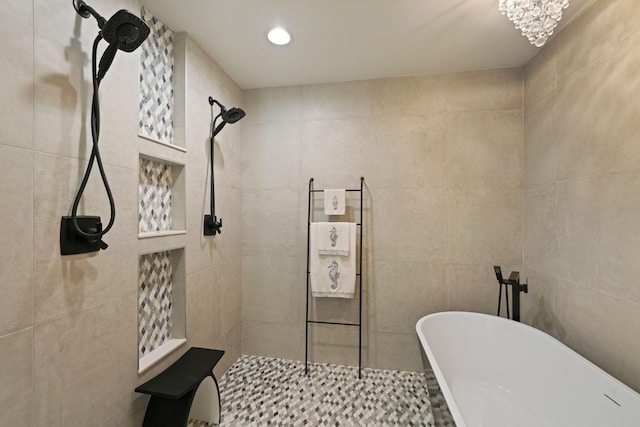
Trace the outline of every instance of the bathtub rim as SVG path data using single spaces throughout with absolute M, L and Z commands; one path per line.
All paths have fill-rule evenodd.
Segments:
M 631 394 L 640 397 L 640 394 L 630 387 L 558 339 L 547 333 L 541 330 L 529 325 L 499 316 L 482 313 L 463 311 L 443 311 L 425 315 L 416 322 L 416 330 L 423 349 L 425 352 L 438 383 L 439 387 L 442 392 L 450 412 L 456 424 L 456 427 L 467 427 L 466 421 L 459 409 L 456 401 L 454 397 L 426 338 L 422 332 L 421 326 L 431 319 L 439 317 L 446 317 L 454 315 L 466 317 L 476 317 L 490 319 L 495 322 L 513 322 L 512 326 L 521 327 L 528 331 L 561 346 L 562 350 L 566 352 L 581 362 L 586 364 L 588 368 L 595 370 L 605 375 L 623 389 L 627 389 Z

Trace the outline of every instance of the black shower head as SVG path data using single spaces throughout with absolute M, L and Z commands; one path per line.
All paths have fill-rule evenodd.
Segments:
M 103 39 L 111 44 L 117 45 L 118 48 L 126 52 L 132 52 L 140 46 L 148 36 L 150 32 L 149 27 L 138 17 L 123 9 L 115 13 L 105 24 L 101 31 Z
M 116 48 L 128 52 L 132 52 L 140 46 L 148 36 L 150 32 L 149 27 L 138 17 L 123 9 L 118 11 L 108 20 L 106 20 L 96 12 L 93 8 L 89 6 L 82 0 L 73 0 L 73 5 L 76 10 L 82 17 L 87 18 L 92 15 L 96 18 L 103 39 Z
M 101 30 L 96 42 L 101 38 L 110 43 L 100 60 L 97 76 L 98 83 L 102 80 L 111 65 L 118 49 L 127 52 L 131 52 L 138 48 L 148 36 L 150 32 L 149 27 L 139 18 L 124 9 L 117 12 L 107 21 L 92 8 L 86 4 L 83 0 L 72 0 L 75 9 L 82 17 L 87 18 L 94 16 Z
M 221 111 L 217 117 L 222 117 L 222 122 L 213 130 L 213 136 L 217 135 L 227 123 L 231 124 L 235 123 L 245 117 L 246 113 L 241 108 L 237 107 L 233 107 L 228 110 L 220 103 L 216 100 L 209 96 L 209 103 L 212 107 L 216 103 L 220 107 Z
M 234 107 L 220 114 L 224 122 L 231 124 L 232 124 L 238 121 L 243 118 L 246 114 L 241 108 L 237 107 Z

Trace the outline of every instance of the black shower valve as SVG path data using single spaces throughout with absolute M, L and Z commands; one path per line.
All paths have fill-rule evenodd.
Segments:
M 204 215 L 204 225 L 203 232 L 205 236 L 214 236 L 217 234 L 221 234 L 222 222 L 222 218 L 218 219 L 215 215 Z
M 61 255 L 71 255 L 95 252 L 107 249 L 108 245 L 100 238 L 93 239 L 84 237 L 78 233 L 75 227 L 71 216 L 63 216 L 61 220 L 60 237 L 60 243 Z M 79 227 L 83 232 L 91 234 L 98 234 L 102 232 L 102 224 L 100 216 L 77 216 L 76 219 Z

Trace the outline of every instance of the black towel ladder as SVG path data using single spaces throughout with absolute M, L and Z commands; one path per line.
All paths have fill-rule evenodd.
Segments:
M 358 296 L 359 300 L 358 323 L 352 323 L 309 320 L 310 282 L 310 229 L 312 217 L 312 197 L 313 193 L 324 193 L 323 189 L 314 190 L 313 186 L 314 178 L 309 179 L 308 202 L 307 241 L 307 262 L 306 269 L 307 273 L 306 286 L 306 313 L 305 336 L 305 374 L 308 374 L 308 354 L 309 324 L 341 325 L 344 326 L 358 327 L 358 378 L 362 379 L 362 275 L 362 263 L 363 221 L 363 193 L 364 177 L 360 177 L 360 189 L 346 189 L 346 192 L 359 192 L 360 196 L 360 219 L 356 226 L 360 228 L 359 237 L 359 251 L 358 255 L 359 259 L 359 267 L 356 276 L 358 279 Z

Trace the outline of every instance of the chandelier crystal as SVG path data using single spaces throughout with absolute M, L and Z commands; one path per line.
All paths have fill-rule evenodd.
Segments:
M 569 0 L 499 0 L 499 11 L 514 23 L 516 28 L 522 31 L 522 35 L 527 37 L 531 43 L 538 47 L 542 47 L 552 34 L 555 28 L 562 17 L 563 10 L 569 6 Z

